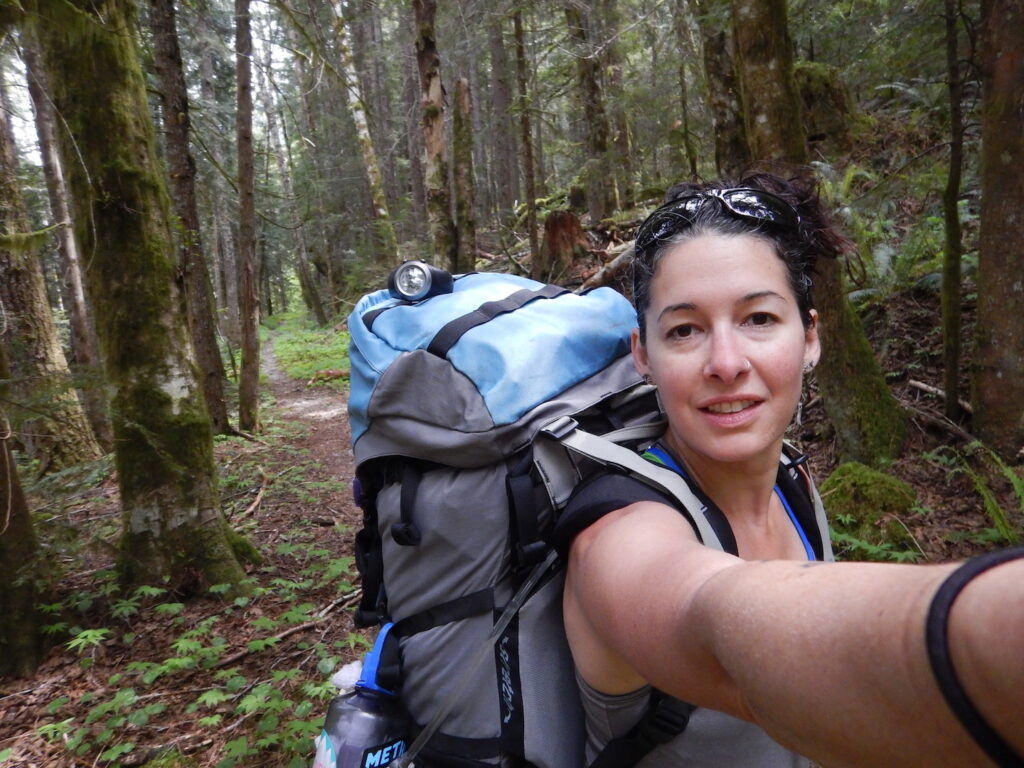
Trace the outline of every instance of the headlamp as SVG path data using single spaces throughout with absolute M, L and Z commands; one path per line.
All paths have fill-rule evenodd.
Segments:
M 392 297 L 412 302 L 421 300 L 452 291 L 453 283 L 452 275 L 446 271 L 417 260 L 413 260 L 405 262 L 392 271 L 388 280 L 388 290 Z

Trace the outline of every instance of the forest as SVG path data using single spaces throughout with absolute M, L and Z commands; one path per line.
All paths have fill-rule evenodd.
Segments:
M 348 373 L 346 316 L 363 293 L 383 287 L 393 267 L 414 258 L 450 271 L 503 271 L 579 290 L 607 284 L 627 293 L 634 230 L 677 181 L 737 177 L 747 168 L 811 169 L 838 225 L 857 247 L 845 263 L 822 265 L 815 280 L 824 353 L 788 437 L 807 453 L 826 501 L 840 558 L 939 563 L 1019 541 L 1024 534 L 1024 38 L 1024 0 L 310 0 L 0 0 L 0 454 L 0 766 L 307 766 L 332 692 L 329 674 L 367 649 L 368 637 L 348 616 L 360 593 L 351 545 L 361 517 L 351 498 L 352 464 L 344 405 Z

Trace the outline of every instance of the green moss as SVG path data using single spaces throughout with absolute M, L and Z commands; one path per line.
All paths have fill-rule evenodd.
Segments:
M 228 527 L 227 534 L 228 542 L 236 558 L 239 562 L 257 565 L 261 564 L 264 560 L 263 556 L 253 543 L 248 538 Z
M 819 487 L 833 530 L 840 534 L 840 538 L 850 538 L 865 545 L 857 547 L 856 558 L 861 559 L 891 559 L 891 550 L 906 550 L 914 545 L 903 519 L 911 513 L 917 502 L 915 493 L 909 485 L 897 478 L 857 462 L 847 462 L 839 466 Z

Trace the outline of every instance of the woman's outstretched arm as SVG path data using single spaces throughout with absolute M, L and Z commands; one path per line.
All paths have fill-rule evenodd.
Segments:
M 597 687 L 612 691 L 628 688 L 633 674 L 682 699 L 756 721 L 780 743 L 827 766 L 983 766 L 992 764 L 951 713 L 930 669 L 925 641 L 926 616 L 935 593 L 956 566 L 913 566 L 863 563 L 813 564 L 783 561 L 748 562 L 702 547 L 677 512 L 657 504 L 638 504 L 608 516 L 582 533 L 573 546 L 566 595 L 567 629 L 582 675 Z M 954 665 L 968 695 L 999 735 L 1024 756 L 1024 561 L 1016 560 L 983 573 L 967 585 L 951 611 L 949 641 Z

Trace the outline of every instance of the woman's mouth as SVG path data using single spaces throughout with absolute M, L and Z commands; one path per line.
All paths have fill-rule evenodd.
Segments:
M 708 406 L 704 409 L 712 413 L 728 414 L 737 413 L 750 407 L 755 404 L 755 400 L 739 400 L 716 403 Z

